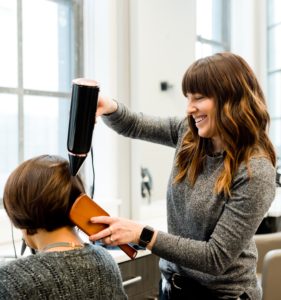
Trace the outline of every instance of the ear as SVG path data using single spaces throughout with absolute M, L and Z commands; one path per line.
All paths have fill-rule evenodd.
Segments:
M 21 229 L 23 237 L 23 239 L 26 245 L 27 246 L 32 249 L 37 249 L 36 243 L 34 237 L 36 235 L 29 235 L 26 230 L 27 229 Z

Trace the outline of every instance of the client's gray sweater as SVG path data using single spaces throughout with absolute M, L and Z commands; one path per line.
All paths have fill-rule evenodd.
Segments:
M 127 299 L 122 284 L 120 272 L 116 263 L 108 252 L 100 246 L 86 245 L 81 249 L 59 252 L 40 253 L 16 260 L 0 268 L 0 300 L 51 300 L 66 299 L 64 300 L 93 299 L 97 300 L 112 299 Z
M 203 172 L 199 176 L 194 186 L 190 186 L 186 179 L 182 183 L 172 184 L 177 172 L 177 168 L 174 160 L 167 193 L 167 201 L 168 233 L 158 232 L 157 239 L 152 252 L 161 257 L 160 270 L 167 280 L 175 272 L 193 278 L 214 291 L 217 298 L 222 299 L 237 298 L 245 291 L 251 299 L 257 300 L 261 299 L 261 290 L 257 282 L 256 271 L 257 252 L 253 237 L 257 229 L 274 198 L 275 192 L 275 170 L 270 161 L 262 157 L 252 158 L 249 163 L 251 174 L 250 179 L 246 167 L 243 163 L 234 178 L 231 188 L 231 197 L 213 194 L 214 183 L 223 165 L 223 155 L 216 157 L 208 156 Z M 103 117 L 106 124 L 122 135 L 174 147 L 178 151 L 187 128 L 187 121 L 174 118 L 163 119 L 136 114 L 129 111 L 123 104 L 119 103 L 118 110 L 114 113 Z

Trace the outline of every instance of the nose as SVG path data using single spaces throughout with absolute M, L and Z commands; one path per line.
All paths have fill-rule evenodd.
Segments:
M 190 115 L 191 115 L 197 111 L 197 108 L 191 100 L 189 103 L 188 101 L 187 108 L 187 114 Z

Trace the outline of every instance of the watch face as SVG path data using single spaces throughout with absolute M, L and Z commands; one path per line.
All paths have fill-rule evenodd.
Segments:
M 154 232 L 153 228 L 152 228 L 148 226 L 147 226 L 143 228 L 140 238 L 139 245 L 145 247 L 146 247 L 146 246 L 151 240 L 153 236 Z

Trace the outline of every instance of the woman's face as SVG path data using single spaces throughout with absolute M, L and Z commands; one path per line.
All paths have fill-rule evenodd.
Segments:
M 194 94 L 188 93 L 187 96 L 187 114 L 193 117 L 196 126 L 198 130 L 198 134 L 200 137 L 213 139 L 212 140 L 215 150 L 220 151 L 222 149 L 217 149 L 216 145 L 220 140 L 217 130 L 215 116 L 215 102 L 213 98 L 209 98 L 198 93 Z

